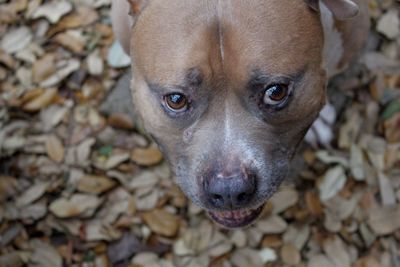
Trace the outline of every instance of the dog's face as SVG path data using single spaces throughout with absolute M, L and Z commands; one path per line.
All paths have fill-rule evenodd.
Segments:
M 282 0 L 258 1 L 223 1 L 173 0 L 169 1 L 153 0 L 140 15 L 132 31 L 131 55 L 133 55 L 133 94 L 134 104 L 142 119 L 146 129 L 157 141 L 176 174 L 178 184 L 193 202 L 207 210 L 213 219 L 222 225 L 230 228 L 246 226 L 258 216 L 262 206 L 276 190 L 286 176 L 291 159 L 299 143 L 323 106 L 325 95 L 325 72 L 321 69 L 323 36 L 318 14 L 311 11 L 303 1 Z

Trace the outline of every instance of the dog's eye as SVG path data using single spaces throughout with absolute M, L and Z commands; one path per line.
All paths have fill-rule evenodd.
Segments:
M 265 92 L 264 99 L 264 103 L 267 105 L 275 105 L 279 104 L 287 98 L 289 94 L 289 89 L 288 85 L 282 84 L 274 84 L 272 85 L 267 87 Z
M 173 94 L 166 95 L 164 98 L 166 105 L 171 111 L 175 112 L 179 112 L 186 111 L 186 110 L 188 106 L 188 101 L 187 97 L 182 94 L 178 93 L 171 93 Z

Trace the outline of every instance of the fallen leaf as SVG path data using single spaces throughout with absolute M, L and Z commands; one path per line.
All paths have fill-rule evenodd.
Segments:
M 12 30 L 11 30 L 4 35 L 0 43 L 0 47 L 7 53 L 12 54 L 20 51 L 23 49 L 32 41 L 33 37 L 31 30 L 27 27 L 23 26 L 16 29 Z
M 103 73 L 103 69 L 104 69 L 103 65 L 103 61 L 101 57 L 100 58 L 99 50 L 95 50 L 88 56 L 87 60 L 88 70 L 90 74 L 95 76 L 100 75 Z
M 131 159 L 136 163 L 143 166 L 153 166 L 161 162 L 163 158 L 163 156 L 161 152 L 156 148 L 152 147 L 145 149 L 140 148 L 134 149 L 131 155 Z
M 345 174 L 345 172 L 342 166 L 338 166 L 329 170 L 325 175 L 323 179 L 319 185 L 320 194 L 320 198 L 323 202 L 324 201 L 328 200 L 337 195 L 339 191 L 343 189 L 347 180 L 347 178 Z
M 63 145 L 60 139 L 55 135 L 51 135 L 47 137 L 45 145 L 46 147 L 47 154 L 49 157 L 49 158 L 58 163 L 59 163 L 63 162 L 64 158 L 65 150 Z
M 323 247 L 325 252 L 328 256 L 332 263 L 337 267 L 351 267 L 351 259 L 349 254 L 349 250 L 342 240 L 338 237 L 333 238 L 335 239 L 329 239 L 324 242 Z
M 35 19 L 39 18 L 44 17 L 50 22 L 53 24 L 57 23 L 60 19 L 63 16 L 67 14 L 71 11 L 73 7 L 71 3 L 67 1 L 63 1 L 56 0 L 58 1 L 53 1 L 40 6 L 35 11 L 32 15 L 32 18 Z
M 37 239 L 36 239 L 31 242 L 32 243 L 32 247 L 34 250 L 32 256 L 30 260 L 32 264 L 32 265 L 29 266 L 42 267 L 61 267 L 63 266 L 62 259 L 60 255 L 56 249 L 47 243 L 44 242 Z
M 20 196 L 16 199 L 16 202 L 17 206 L 22 207 L 32 203 L 42 197 L 46 191 L 48 187 L 48 183 L 44 182 L 39 182 L 31 187 L 27 190 Z
M 371 208 L 368 212 L 368 223 L 372 230 L 378 235 L 386 235 L 392 233 L 400 228 L 400 206 L 397 206 L 392 207 L 388 206 L 384 207 L 379 207 Z
M 312 215 L 319 217 L 321 217 L 323 214 L 323 207 L 316 193 L 312 192 L 313 191 L 308 191 L 305 196 L 305 198 L 308 209 Z
M 56 215 L 57 217 L 62 218 L 83 217 L 81 218 L 91 217 L 102 202 L 102 199 L 92 195 L 75 194 L 68 199 L 66 198 L 60 198 L 51 203 L 50 207 L 50 211 Z
M 290 266 L 295 266 L 301 263 L 301 256 L 299 251 L 296 247 L 291 244 L 286 244 L 282 246 L 280 254 L 281 256 L 282 261 L 286 264 Z
M 286 187 L 288 188 L 283 188 L 279 191 L 270 199 L 270 203 L 272 204 L 274 214 L 278 214 L 297 204 L 297 203 L 299 199 L 298 192 L 292 188 Z
M 278 216 L 272 216 L 266 219 L 260 220 L 256 223 L 256 226 L 262 233 L 267 234 L 277 234 L 285 232 L 288 226 L 285 220 Z
M 108 119 L 108 124 L 113 127 L 121 129 L 130 130 L 132 130 L 134 127 L 134 123 L 132 119 L 129 115 L 125 114 L 112 114 Z
M 55 67 L 57 68 L 57 71 L 52 75 L 40 83 L 40 86 L 46 88 L 55 86 L 63 80 L 73 72 L 79 69 L 80 65 L 80 64 L 79 60 L 75 59 L 69 59 L 69 60 L 58 62 Z
M 377 24 L 377 31 L 383 34 L 388 38 L 390 39 L 394 39 L 400 35 L 400 23 L 399 12 L 396 10 L 390 10 L 384 14 L 379 20 Z
M 363 154 L 361 148 L 354 144 L 351 145 L 350 156 L 350 166 L 351 172 L 355 180 L 360 181 L 364 181 L 365 179 L 364 165 L 364 161 Z
M 311 232 L 310 226 L 306 224 L 301 226 L 297 225 L 291 225 L 284 234 L 283 237 L 283 241 L 287 244 L 291 244 L 295 246 L 298 250 L 302 250 L 303 248 L 306 244 L 309 239 Z
M 155 209 L 155 210 L 148 212 L 144 213 L 143 215 L 143 219 L 148 226 L 149 226 L 151 230 L 158 234 L 160 234 L 168 237 L 172 237 L 176 235 L 179 228 L 179 217 L 168 212 L 164 210 L 159 209 Z
M 338 266 L 337 266 L 329 260 L 326 256 L 322 255 L 314 255 L 310 260 L 308 264 L 308 267 L 340 267 Z
M 18 251 L 19 252 L 11 252 L 6 254 L 0 255 L 0 266 L 5 267 L 21 267 L 25 266 L 25 261 L 26 263 L 31 256 L 31 253 Z
M 275 250 L 268 248 L 263 248 L 259 253 L 259 255 L 263 264 L 265 264 L 269 262 L 274 262 L 276 261 L 278 257 L 275 251 Z
M 78 183 L 77 188 L 80 192 L 86 193 L 97 194 L 101 194 L 111 189 L 116 186 L 116 182 L 108 177 L 102 176 L 86 175 L 81 178 L 80 178 Z
M 61 19 L 48 33 L 49 37 L 55 34 L 56 33 L 69 29 L 86 26 L 91 24 L 98 20 L 99 19 L 99 15 L 98 14 L 95 10 L 88 6 L 84 5 L 79 5 L 72 13 L 68 14 Z
M 41 94 L 25 104 L 22 108 L 26 111 L 32 112 L 36 112 L 47 107 L 52 103 L 55 98 L 57 94 L 57 90 L 54 88 L 48 88 L 50 89 L 43 90 Z
M 56 59 L 54 54 L 46 54 L 45 56 L 35 62 L 32 69 L 33 82 L 38 83 L 39 83 L 46 79 L 54 73 L 55 71 L 54 64 L 55 66 L 55 59 Z
M 262 247 L 275 248 L 279 248 L 283 245 L 283 241 L 281 237 L 277 235 L 266 235 L 262 240 Z
M 84 52 L 86 43 L 84 38 L 81 32 L 74 30 L 68 30 L 68 31 L 57 34 L 53 39 L 56 43 L 77 54 L 81 54 Z
M 245 266 L 248 267 L 258 267 L 263 266 L 262 258 L 261 257 L 260 253 L 255 250 L 247 248 L 243 249 L 241 249 L 236 251 L 233 255 L 231 260 L 234 267 L 243 267 Z M 270 255 L 265 255 L 268 254 L 273 254 L 269 252 L 271 251 L 264 251 L 264 260 L 269 257 L 270 258 L 274 257 Z
M 385 206 L 391 206 L 396 204 L 396 198 L 394 189 L 390 182 L 389 178 L 384 174 L 383 173 L 379 173 L 378 176 L 379 185 L 380 189 L 380 193 L 382 201 L 382 204 Z
M 110 49 L 107 57 L 107 61 L 108 65 L 114 68 L 122 68 L 130 66 L 131 62 L 131 58 L 124 52 L 122 47 L 118 41 L 114 42 Z

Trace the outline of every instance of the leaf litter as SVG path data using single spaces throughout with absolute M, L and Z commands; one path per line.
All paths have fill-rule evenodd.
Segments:
M 138 126 L 128 98 L 130 58 L 124 54 L 120 45 L 113 39 L 109 16 L 111 0 L 53 1 L 2 0 L 0 6 L 0 266 L 35 266 L 46 267 L 71 266 L 122 267 L 217 266 L 385 267 L 400 266 L 400 132 L 400 51 L 399 4 L 393 0 L 383 1 L 369 0 L 373 26 L 368 48 L 355 67 L 331 82 L 330 88 L 345 100 L 335 127 L 336 137 L 330 150 L 315 149 L 303 144 L 297 156 L 301 163 L 294 181 L 288 181 L 268 203 L 259 222 L 247 229 L 228 231 L 213 224 L 202 210 L 192 204 L 173 182 L 173 177 L 159 150 Z

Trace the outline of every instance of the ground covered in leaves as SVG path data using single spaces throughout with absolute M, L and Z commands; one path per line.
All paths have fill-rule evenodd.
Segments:
M 288 181 L 267 205 L 261 219 L 253 226 L 245 230 L 227 231 L 219 228 L 208 219 L 203 212 L 191 204 L 174 184 L 172 175 L 158 150 L 134 122 L 127 92 L 129 77 L 125 75 L 129 62 L 113 39 L 109 16 L 110 0 L 10 0 L 0 0 L 0 267 L 34 266 L 41 267 L 81 266 L 107 267 L 232 266 L 241 267 L 274 266 L 329 267 L 400 267 L 400 39 L 399 2 L 392 0 L 369 0 L 373 24 L 367 51 L 351 70 L 335 79 L 330 86 L 331 97 L 340 115 L 335 128 L 336 137 L 331 149 L 314 149 L 304 144 L 298 154 L 292 174 Z

